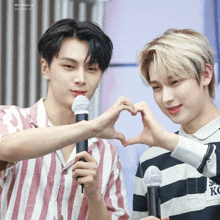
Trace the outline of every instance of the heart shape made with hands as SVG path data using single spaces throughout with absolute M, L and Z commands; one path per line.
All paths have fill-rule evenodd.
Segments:
M 119 117 L 115 124 L 115 130 L 118 132 L 122 133 L 125 137 L 126 140 L 140 135 L 143 129 L 143 125 L 142 121 L 141 114 L 137 114 L 136 116 L 132 116 L 130 112 L 126 111 L 122 111 L 124 112 L 121 112 Z

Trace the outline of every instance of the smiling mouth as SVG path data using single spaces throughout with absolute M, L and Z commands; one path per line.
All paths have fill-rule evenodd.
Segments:
M 167 110 L 168 110 L 170 114 L 175 114 L 181 110 L 182 105 L 177 105 L 179 106 L 170 107 L 172 108 L 167 108 Z

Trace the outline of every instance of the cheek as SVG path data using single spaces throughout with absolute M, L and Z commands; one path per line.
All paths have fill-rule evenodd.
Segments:
M 155 101 L 160 108 L 162 104 L 162 98 L 160 94 L 158 93 L 154 93 L 154 97 Z
M 187 90 L 185 90 L 184 98 L 187 100 L 188 100 L 193 104 L 194 101 L 195 103 L 199 101 L 200 99 L 201 101 L 201 96 L 202 92 L 200 88 L 197 86 L 194 85 Z
M 101 75 L 96 75 L 98 76 L 93 76 L 89 77 L 88 81 L 89 83 L 91 88 L 95 87 L 93 88 L 95 89 L 97 87 L 101 79 Z

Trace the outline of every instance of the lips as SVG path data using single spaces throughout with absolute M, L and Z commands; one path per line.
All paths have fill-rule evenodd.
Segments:
M 182 105 L 177 105 L 179 106 L 174 106 L 166 109 L 168 110 L 170 114 L 175 114 L 181 110 Z
M 79 95 L 85 95 L 86 91 L 82 90 L 71 90 L 71 91 L 75 97 Z

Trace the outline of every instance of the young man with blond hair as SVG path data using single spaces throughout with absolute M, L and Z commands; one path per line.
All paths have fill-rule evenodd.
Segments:
M 173 29 L 169 29 L 160 37 L 147 44 L 141 55 L 140 68 L 141 76 L 144 82 L 152 87 L 155 100 L 162 112 L 174 122 L 181 125 L 179 131 L 174 134 L 166 131 L 157 121 L 146 103 L 142 102 L 135 105 L 136 111 L 141 113 L 144 127 L 140 136 L 131 139 L 126 142 L 125 146 L 130 144 L 141 143 L 151 146 L 141 157 L 136 176 L 134 194 L 132 220 L 136 219 L 153 220 L 157 217 L 148 217 L 147 200 L 145 196 L 147 188 L 143 180 L 144 173 L 150 165 L 155 165 L 162 171 L 161 200 L 161 215 L 167 219 L 174 220 L 193 219 L 207 220 L 220 219 L 220 157 L 220 112 L 216 107 L 213 102 L 215 91 L 214 58 L 214 53 L 207 39 L 199 33 L 190 29 L 177 30 Z

